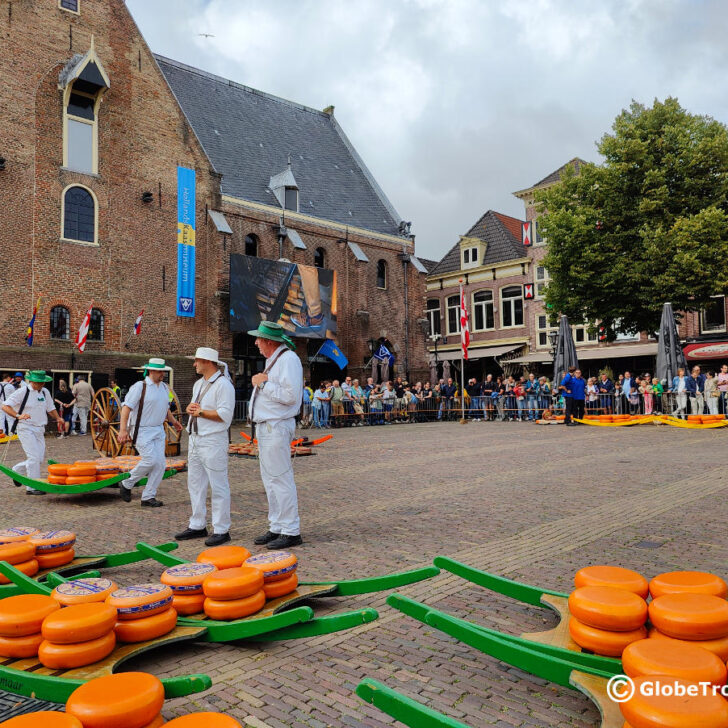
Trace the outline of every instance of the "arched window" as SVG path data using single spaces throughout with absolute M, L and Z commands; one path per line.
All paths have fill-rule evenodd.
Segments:
M 88 341 L 95 341 L 104 342 L 104 315 L 102 311 L 96 308 L 92 308 L 88 336 Z
M 387 289 L 387 264 L 385 260 L 381 259 L 377 262 L 377 275 L 376 284 L 378 288 L 383 289 Z
M 326 258 L 325 251 L 322 247 L 318 247 L 315 251 L 314 256 L 314 265 L 319 268 L 325 268 Z
M 62 306 L 56 306 L 51 309 L 50 316 L 50 339 L 68 340 L 70 335 L 70 317 L 68 309 Z
M 65 190 L 63 200 L 63 238 L 77 242 L 96 243 L 96 207 L 94 198 L 87 188 L 72 185 Z
M 258 239 L 256 235 L 252 234 L 248 234 L 245 238 L 245 255 L 257 257 L 258 253 Z
M 501 326 L 505 328 L 519 327 L 524 325 L 523 312 L 523 293 L 522 286 L 511 286 L 501 289 Z
M 473 293 L 473 314 L 474 322 L 473 331 L 494 329 L 494 316 L 493 293 L 491 290 L 481 290 Z

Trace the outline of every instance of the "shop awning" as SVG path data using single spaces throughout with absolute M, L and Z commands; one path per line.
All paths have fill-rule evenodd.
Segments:
M 720 359 L 728 357 L 728 341 L 711 342 L 695 343 L 686 345 L 683 349 L 684 354 L 688 359 L 699 360 Z
M 522 342 L 521 344 L 513 344 L 491 347 L 481 347 L 475 348 L 471 346 L 468 350 L 469 360 L 498 357 L 514 351 L 524 346 Z M 461 353 L 459 349 L 455 351 L 438 352 L 439 360 L 459 361 L 461 357 Z M 432 348 L 431 353 L 435 351 Z
M 658 345 L 656 341 L 655 343 L 607 346 L 589 349 L 577 347 L 576 351 L 579 361 L 589 361 L 603 359 L 611 359 L 629 357 L 656 356 Z M 508 363 L 552 363 L 552 357 L 549 351 L 536 351 L 512 360 Z

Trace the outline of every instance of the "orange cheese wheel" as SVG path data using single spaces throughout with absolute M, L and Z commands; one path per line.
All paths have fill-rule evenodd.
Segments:
M 32 535 L 38 533 L 38 529 L 31 527 L 13 527 L 0 530 L 0 544 L 14 543 L 20 541 L 28 541 Z
M 609 586 L 625 590 L 636 594 L 646 600 L 648 593 L 648 582 L 644 577 L 635 571 L 617 566 L 595 565 L 582 568 L 576 574 L 574 580 L 575 589 L 586 586 Z
M 588 586 L 579 588 L 572 592 L 568 601 L 570 613 L 579 621 L 589 626 L 604 630 L 628 632 L 637 629 L 645 624 L 647 617 L 647 605 L 644 599 L 631 592 L 613 587 L 597 586 Z
M 0 637 L 0 656 L 19 659 L 37 656 L 39 647 L 43 639 L 40 633 L 16 637 Z
M 621 657 L 624 674 L 633 678 L 644 675 L 667 675 L 696 682 L 708 682 L 714 685 L 724 685 L 728 676 L 728 671 L 724 662 L 714 654 L 693 643 L 654 639 L 646 639 L 631 643 L 624 650 Z
M 203 589 L 202 585 L 205 578 L 212 573 L 217 571 L 217 567 L 213 564 L 209 563 L 187 563 L 173 566 L 165 570 L 162 574 L 160 578 L 161 583 L 168 585 L 172 590 L 174 594 L 199 594 L 203 593 Z
M 666 594 L 655 599 L 649 604 L 649 615 L 651 624 L 664 634 L 680 639 L 693 640 L 710 640 L 728 636 L 728 601 L 712 595 L 689 593 L 679 593 L 675 594 Z
M 94 475 L 84 476 L 66 476 L 66 485 L 75 485 L 91 483 L 96 481 L 96 477 L 94 473 Z
M 60 604 L 49 596 L 36 594 L 11 596 L 0 600 L 0 635 L 11 637 L 23 636 L 40 633 L 43 620 L 50 614 L 60 609 Z
M 251 596 L 243 598 L 223 601 L 206 597 L 204 604 L 204 611 L 211 619 L 224 620 L 240 619 L 260 611 L 265 604 L 266 598 L 265 593 L 262 589 Z
M 172 605 L 173 592 L 168 585 L 148 583 L 117 589 L 105 601 L 116 608 L 120 620 L 146 617 L 168 610 Z
M 175 594 L 173 598 L 173 607 L 179 615 L 187 616 L 204 612 L 205 593 L 189 595 Z
M 113 629 L 97 639 L 78 643 L 62 644 L 53 643 L 45 640 L 41 643 L 38 652 L 38 659 L 45 667 L 56 669 L 71 669 L 88 665 L 102 660 L 112 653 L 116 644 L 116 639 Z
M 58 711 L 41 711 L 18 716 L 10 719 L 0 724 L 5 728 L 39 728 L 40 725 L 44 728 L 83 728 L 82 724 L 77 718 Z
M 672 593 L 693 593 L 708 594 L 723 598 L 728 594 L 728 586 L 724 580 L 716 575 L 707 572 L 691 571 L 677 571 L 660 574 L 651 580 L 649 586 L 651 596 L 655 599 L 665 594 Z
M 267 599 L 275 599 L 289 594 L 295 591 L 298 585 L 298 575 L 294 572 L 286 578 L 278 581 L 268 583 L 264 583 L 263 588 Z
M 728 702 L 719 694 L 713 695 L 711 690 L 704 691 L 694 682 L 668 676 L 641 676 L 634 679 L 635 690 L 632 698 L 620 704 L 620 709 L 625 720 L 634 728 L 712 728 L 728 728 Z M 679 686 L 685 693 L 689 686 L 696 686 L 698 695 L 692 696 L 685 694 L 678 696 L 674 694 Z M 671 686 L 673 694 L 667 697 L 662 690 L 656 689 L 658 683 Z M 645 689 L 646 682 L 652 685 L 650 690 Z
M 227 715 L 211 712 L 197 712 L 176 718 L 166 723 L 167 728 L 242 728 L 239 722 Z
M 638 640 L 645 639 L 648 631 L 644 627 L 628 632 L 617 632 L 598 629 L 584 624 L 572 616 L 569 621 L 569 633 L 574 642 L 583 648 L 603 656 L 620 657 L 627 645 Z
M 235 568 L 220 570 L 212 573 L 206 577 L 203 583 L 203 589 L 205 596 L 218 600 L 234 600 L 252 596 L 262 589 L 264 581 L 262 571 L 251 567 L 243 566 Z
M 12 565 L 33 559 L 35 554 L 35 546 L 28 541 L 20 541 L 12 543 L 0 545 L 0 561 L 5 561 Z
M 42 554 L 37 554 L 36 557 L 40 569 L 50 569 L 71 563 L 75 557 L 75 551 L 73 548 L 69 548 L 58 551 Z
M 648 638 L 664 640 L 677 642 L 683 644 L 691 644 L 696 645 L 711 652 L 716 655 L 724 662 L 728 661 L 728 636 L 712 640 L 682 640 L 670 637 L 664 634 L 652 626 L 648 632 Z
M 87 603 L 104 602 L 109 595 L 118 588 L 114 582 L 106 578 L 84 578 L 60 584 L 52 591 L 51 596 L 64 606 Z
M 56 644 L 71 644 L 95 640 L 105 635 L 114 628 L 117 620 L 116 610 L 108 604 L 96 602 L 70 606 L 52 613 L 44 619 L 41 631 L 44 639 Z
M 20 571 L 27 576 L 35 576 L 39 570 L 39 562 L 34 558 L 14 565 L 14 568 Z M 10 584 L 12 581 L 0 573 L 0 584 Z
M 244 562 L 244 566 L 251 566 L 260 570 L 264 577 L 265 581 L 274 581 L 283 579 L 296 570 L 298 563 L 297 557 L 292 553 L 285 551 L 269 551 L 271 552 L 258 554 L 249 558 Z
M 149 723 L 143 726 L 142 728 L 159 728 L 162 726 L 166 725 L 166 721 L 161 713 Z
M 169 633 L 176 627 L 177 613 L 174 608 L 170 608 L 165 611 L 151 616 L 138 619 L 120 621 L 116 624 L 115 631 L 117 639 L 121 642 L 134 643 L 155 639 Z
M 229 546 L 224 545 L 207 549 L 201 552 L 198 556 L 196 560 L 201 563 L 209 563 L 213 564 L 220 570 L 239 567 L 251 556 L 250 552 L 244 547 L 235 545 Z
M 113 472 L 106 472 L 99 474 L 97 474 L 96 479 L 97 482 L 113 478 L 119 474 L 118 470 Z
M 78 718 L 85 728 L 142 728 L 155 719 L 161 711 L 164 701 L 164 688 L 160 680 L 152 675 L 141 672 L 124 672 L 93 679 L 80 686 L 70 695 L 66 704 L 66 712 Z
M 68 475 L 68 464 L 48 464 L 48 474 L 55 476 L 60 476 L 64 477 Z
M 79 477 L 96 476 L 96 467 L 95 463 L 82 464 L 76 463 L 77 464 L 67 466 L 67 477 Z
M 36 533 L 31 537 L 30 542 L 34 544 L 36 548 L 36 554 L 44 554 L 71 548 L 74 546 L 76 539 L 76 534 L 68 530 L 59 529 Z
M 54 484 L 63 485 L 67 484 L 67 476 L 55 476 L 49 474 L 46 481 L 50 484 Z

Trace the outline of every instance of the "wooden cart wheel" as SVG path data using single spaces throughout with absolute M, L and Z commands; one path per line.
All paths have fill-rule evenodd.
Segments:
M 110 457 L 114 457 L 121 454 L 133 454 L 136 450 L 129 444 L 121 446 L 118 441 L 121 407 L 121 403 L 114 391 L 109 388 L 102 388 L 95 393 L 90 414 L 91 432 L 94 448 Z
M 171 426 L 169 422 L 165 421 L 165 431 L 166 435 L 165 454 L 168 457 L 176 456 L 180 455 L 181 449 L 181 433 L 179 433 Z M 170 388 L 170 394 L 172 398 L 170 401 L 169 407 L 172 414 L 179 422 L 182 422 L 182 413 L 179 400 L 175 392 Z

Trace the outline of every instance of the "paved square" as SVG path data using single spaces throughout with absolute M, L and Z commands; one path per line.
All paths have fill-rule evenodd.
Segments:
M 330 580 L 369 576 L 426 565 L 441 553 L 486 570 L 548 588 L 569 591 L 574 571 L 590 563 L 614 563 L 634 568 L 648 577 L 675 568 L 713 570 L 725 577 L 728 474 L 725 430 L 683 430 L 666 427 L 596 428 L 538 427 L 530 423 L 391 425 L 334 431 L 334 438 L 295 463 L 305 542 L 297 551 L 303 580 Z M 197 710 L 222 710 L 255 728 L 394 725 L 394 721 L 354 696 L 353 687 L 367 675 L 471 726 L 598 726 L 598 712 L 586 697 L 510 668 L 387 607 L 384 594 L 327 600 L 316 607 L 317 615 L 372 605 L 381 612 L 379 620 L 346 632 L 309 639 L 266 644 L 200 645 L 156 651 L 126 665 L 164 675 L 200 672 L 210 673 L 215 685 L 206 693 L 166 702 L 166 717 Z M 112 489 L 83 496 L 27 496 L 3 477 L 4 525 L 71 528 L 78 533 L 78 552 L 88 554 L 129 549 L 136 541 L 162 542 L 186 526 L 190 511 L 184 474 L 160 486 L 161 509 L 140 509 L 138 488 L 127 506 Z M 402 593 L 452 613 L 513 634 L 549 628 L 556 622 L 549 612 L 500 597 L 444 573 L 433 579 L 401 589 Z M 254 536 L 266 530 L 266 504 L 256 460 L 230 459 L 234 541 L 251 548 Z M 91 455 L 89 437 L 48 441 L 48 457 L 66 461 Z M 162 568 L 148 562 L 104 572 L 124 584 L 157 579 Z M 194 558 L 203 544 L 185 542 L 178 554 Z M 19 444 L 11 443 L 5 463 L 21 460 Z

